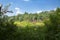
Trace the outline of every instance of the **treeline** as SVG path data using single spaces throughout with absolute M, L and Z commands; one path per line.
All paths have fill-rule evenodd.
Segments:
M 42 21 L 49 18 L 49 16 L 50 12 L 54 12 L 53 9 L 52 11 L 48 12 L 49 11 L 45 11 L 40 13 L 30 13 L 26 12 L 23 14 L 19 14 L 15 16 L 13 16 L 9 18 L 13 20 L 14 18 L 14 21 L 18 21 L 16 20 L 21 21 L 31 21 L 29 22 L 38 21 Z
M 37 13 L 33 14 L 32 13 L 30 14 L 26 12 L 23 14 L 19 14 L 16 16 L 9 17 L 7 16 L 3 16 L 5 15 L 0 16 L 0 40 L 60 40 L 60 8 L 56 8 L 58 9 L 54 10 L 42 12 L 38 14 Z M 24 21 L 37 22 L 38 21 L 39 22 L 43 21 L 43 22 L 45 25 L 41 27 L 42 26 L 28 26 L 28 25 L 25 27 L 16 26 L 14 23 L 16 21 L 20 21 L 20 22 Z

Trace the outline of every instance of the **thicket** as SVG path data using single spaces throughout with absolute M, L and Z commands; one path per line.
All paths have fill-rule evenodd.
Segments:
M 14 24 L 15 21 L 20 21 L 21 22 L 21 20 L 15 20 L 14 16 L 13 17 L 7 17 L 5 18 L 5 16 L 2 15 L 2 16 L 0 16 L 0 40 L 60 40 L 60 8 L 57 8 L 55 11 L 46 12 L 49 13 L 49 15 L 47 20 L 47 16 L 45 16 L 44 17 L 42 16 L 42 17 L 40 16 L 41 18 L 40 19 L 44 22 L 45 25 L 44 26 L 38 26 L 39 25 L 29 26 L 29 25 L 26 25 L 24 28 L 23 26 L 17 26 Z M 37 16 L 36 17 L 34 16 L 34 18 L 32 19 L 33 21 L 30 20 L 30 22 L 37 22 L 35 21 L 37 19 L 39 23 L 39 20 L 38 19 L 40 17 L 36 18 Z M 25 22 L 27 20 L 27 17 L 24 19 Z M 42 13 L 45 13 L 45 12 L 42 12 Z M 25 15 L 28 15 L 28 14 L 25 14 Z M 24 18 L 23 17 L 21 19 Z M 10 18 L 12 18 L 11 20 Z M 16 17 L 19 18 L 19 17 Z M 31 14 L 33 16 L 33 15 Z M 41 18 L 43 18 L 41 19 Z M 44 19 L 44 18 L 46 18 Z M 42 15 L 42 14 L 41 14 Z M 31 17 L 31 16 L 30 17 Z M 43 19 L 43 20 L 42 19 Z

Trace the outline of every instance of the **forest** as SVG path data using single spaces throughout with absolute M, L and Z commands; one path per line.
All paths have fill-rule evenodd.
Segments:
M 45 11 L 38 13 L 30 13 L 26 12 L 23 14 L 19 14 L 15 16 L 13 16 L 3 15 L 3 12 L 0 12 L 0 40 L 60 40 L 60 8 L 56 8 L 56 10 Z

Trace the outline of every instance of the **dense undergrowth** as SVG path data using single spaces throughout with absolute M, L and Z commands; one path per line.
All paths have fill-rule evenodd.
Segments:
M 60 9 L 58 7 L 57 10 L 50 14 L 49 19 L 50 20 L 45 20 L 42 22 L 37 22 L 33 23 L 35 22 L 24 21 L 20 22 L 21 21 L 14 21 L 10 20 L 10 21 L 3 19 L 5 18 L 0 18 L 1 22 L 0 20 L 0 40 L 60 40 Z

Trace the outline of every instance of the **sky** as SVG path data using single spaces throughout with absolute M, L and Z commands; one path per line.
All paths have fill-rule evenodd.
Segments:
M 9 10 L 12 10 L 14 13 L 13 14 L 9 13 L 6 14 L 8 15 L 12 16 L 10 15 L 16 15 L 20 13 L 23 14 L 24 12 L 33 13 L 37 12 L 38 13 L 42 11 L 48 10 L 52 10 L 58 7 L 60 7 L 60 0 L 0 0 L 0 3 L 3 4 L 3 7 L 8 4 L 11 3 L 11 7 L 10 5 Z

